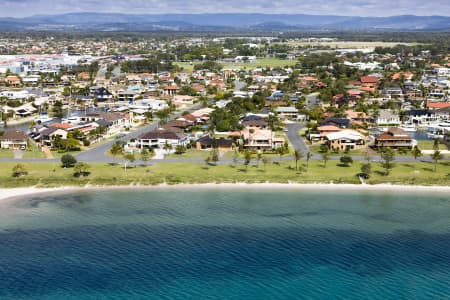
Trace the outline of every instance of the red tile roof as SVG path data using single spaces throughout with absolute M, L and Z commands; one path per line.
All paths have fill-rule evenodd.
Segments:
M 450 107 L 450 102 L 428 102 L 427 105 L 428 108 L 438 109 L 442 109 L 445 108 Z
M 362 78 L 360 79 L 362 83 L 377 83 L 379 82 L 379 78 L 375 76 L 362 76 L 364 77 L 360 77 Z

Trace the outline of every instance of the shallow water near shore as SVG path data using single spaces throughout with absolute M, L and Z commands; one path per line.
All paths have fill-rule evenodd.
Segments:
M 223 188 L 200 190 L 190 189 L 133 189 L 76 191 L 57 194 L 29 196 L 23 199 L 0 203 L 0 299 L 388 299 L 448 299 L 450 266 L 450 199 L 447 193 L 425 193 L 356 191 L 246 190 L 227 190 Z

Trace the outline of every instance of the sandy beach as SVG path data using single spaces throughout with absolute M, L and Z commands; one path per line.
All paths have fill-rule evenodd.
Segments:
M 13 188 L 9 189 L 5 188 L 0 189 L 0 201 L 15 198 L 26 198 L 27 196 L 42 195 L 42 194 L 94 190 L 129 189 L 165 189 L 178 190 L 182 189 L 191 190 L 207 190 L 216 189 L 241 190 L 245 189 L 252 190 L 298 190 L 337 191 L 393 191 L 397 192 L 446 193 L 450 193 L 450 186 L 420 186 L 398 185 L 385 184 L 373 185 L 369 185 L 363 184 L 359 185 L 353 184 L 325 184 L 321 183 L 315 184 L 304 184 L 290 183 L 286 184 L 278 183 L 210 183 L 206 184 L 182 184 L 172 185 L 164 184 L 153 186 L 99 186 L 71 187 L 41 188 L 35 187 Z

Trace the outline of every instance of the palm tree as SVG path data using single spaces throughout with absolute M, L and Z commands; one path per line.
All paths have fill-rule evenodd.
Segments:
M 443 156 L 440 151 L 436 150 L 432 155 L 431 153 L 431 158 L 433 159 L 434 163 L 434 171 L 435 173 L 437 169 L 437 165 L 440 159 L 441 161 L 443 158 Z
M 250 151 L 246 150 L 244 153 L 244 163 L 246 167 L 247 170 L 249 164 L 250 164 L 252 157 L 252 153 Z
M 269 159 L 267 157 L 263 157 L 262 160 L 263 165 L 264 167 L 264 171 L 266 171 L 266 166 L 268 162 L 269 164 Z
M 257 164 L 257 165 L 259 169 L 259 165 L 261 160 L 263 156 L 262 157 L 262 153 L 257 153 L 257 158 L 256 156 Z
M 278 148 L 277 147 L 276 151 L 279 155 L 279 159 L 281 163 L 281 158 L 285 153 L 285 149 L 283 146 Z
M 294 151 L 294 156 L 296 163 L 296 171 L 298 171 L 298 161 L 302 159 L 303 157 L 303 155 L 301 151 L 297 150 Z
M 416 161 L 418 157 L 422 156 L 422 152 L 421 151 L 418 147 L 419 146 L 415 146 L 412 150 L 412 152 L 411 152 L 413 156 L 415 161 Z
M 325 152 L 323 153 L 322 154 L 323 165 L 325 169 L 326 168 L 327 162 L 329 159 L 329 154 L 328 152 Z
M 125 173 L 127 169 L 127 164 L 129 163 L 133 163 L 136 159 L 135 154 L 133 153 L 128 153 L 123 156 L 125 160 L 124 165 Z
M 438 149 L 439 151 L 439 141 L 436 137 L 436 139 L 434 139 L 433 144 L 433 150 L 437 151 Z
M 306 155 L 306 166 L 308 169 L 309 165 L 309 162 L 312 157 L 313 156 L 311 152 L 308 151 Z
M 236 165 L 239 159 L 239 152 L 236 150 L 235 149 L 233 156 L 233 165 Z
M 172 145 L 170 144 L 166 141 L 166 142 L 163 147 L 163 149 L 167 152 L 168 152 L 172 149 Z
M 140 156 L 141 160 L 145 163 L 146 162 L 150 159 L 150 152 L 146 149 L 148 148 L 143 148 L 145 149 L 142 149 Z

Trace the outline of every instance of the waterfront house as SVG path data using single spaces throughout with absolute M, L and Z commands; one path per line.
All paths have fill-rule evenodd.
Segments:
M 1 136 L 0 137 L 0 148 L 5 149 L 11 149 L 13 150 L 18 149 L 22 149 L 22 150 L 26 149 L 28 140 L 28 136 L 25 132 L 21 131 L 11 130 L 13 131 L 7 131 Z
M 102 102 L 103 101 L 109 101 L 113 99 L 113 95 L 107 89 L 103 87 L 99 87 L 101 88 L 94 89 L 92 94 L 94 98 L 98 101 Z
M 212 137 L 208 135 L 207 135 L 200 138 L 195 142 L 196 148 L 198 150 L 203 150 L 207 149 L 216 148 L 221 151 L 231 151 L 233 148 L 233 140 L 230 138 L 224 138 L 222 137 L 218 139 Z
M 331 150 L 350 150 L 361 149 L 365 147 L 366 143 L 366 138 L 364 135 L 357 131 L 349 129 L 345 129 L 347 130 L 342 130 L 335 132 L 328 133 L 325 137 L 326 143 Z
M 239 133 L 243 138 L 244 146 L 245 149 L 254 150 L 271 150 L 276 149 L 282 147 L 284 143 L 284 139 L 275 137 L 275 133 L 270 130 L 256 130 L 250 129 L 252 130 L 244 130 Z
M 39 135 L 35 137 L 35 140 L 39 142 L 43 145 L 49 146 L 53 146 L 53 142 L 56 137 L 58 137 L 62 139 L 67 139 L 68 130 L 51 126 L 49 127 L 44 129 L 40 131 Z
M 397 148 L 404 148 L 411 149 L 418 143 L 410 137 L 406 131 L 400 128 L 389 128 L 388 131 L 375 136 L 375 142 L 374 146 L 378 148 L 383 148 L 387 147 L 399 149 Z
M 378 126 L 397 126 L 401 124 L 400 118 L 398 114 L 390 110 L 380 110 L 376 122 Z
M 158 148 L 163 149 L 167 143 L 174 149 L 179 145 L 186 146 L 188 142 L 188 138 L 185 134 L 176 132 L 166 129 L 162 128 L 158 128 L 158 129 L 145 133 L 139 136 L 137 140 L 137 145 L 139 149 L 146 148 Z

